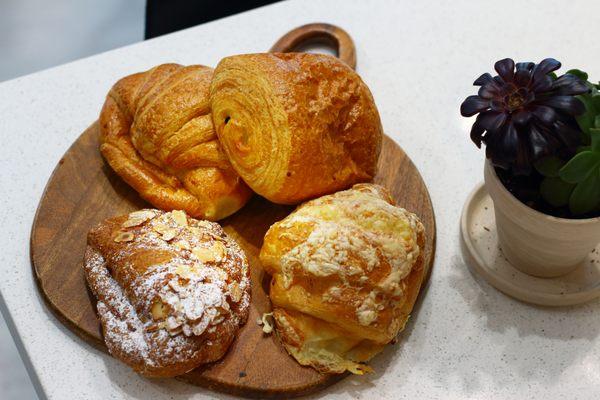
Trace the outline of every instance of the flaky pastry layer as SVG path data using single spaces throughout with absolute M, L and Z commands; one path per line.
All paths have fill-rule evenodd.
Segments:
M 185 66 L 174 64 L 163 64 L 142 73 L 133 74 L 118 81 L 109 92 L 100 115 L 101 142 L 100 151 L 113 170 L 150 203 L 163 210 L 181 209 L 194 217 L 212 220 L 219 220 L 233 213 L 242 207 L 250 197 L 252 192 L 234 171 L 219 145 L 211 120 L 209 102 L 209 86 L 213 73 L 211 68 L 199 65 Z
M 335 57 L 319 54 L 299 53 L 242 54 L 224 58 L 216 68 L 210 90 L 213 122 L 223 148 L 236 171 L 253 190 L 274 203 L 292 204 L 350 187 L 353 183 L 369 181 L 375 174 L 382 138 L 382 128 L 378 112 L 369 89 L 354 71 Z
M 304 203 L 285 219 L 273 225 L 266 234 L 260 257 L 265 270 L 272 275 L 270 293 L 277 330 L 286 348 L 301 364 L 310 365 L 323 372 L 339 373 L 348 370 L 354 373 L 362 373 L 369 368 L 362 364 L 374 356 L 402 330 L 408 318 L 421 285 L 424 270 L 422 253 L 425 237 L 423 225 L 415 215 L 395 205 L 388 191 L 380 186 L 372 184 L 357 184 L 350 189 Z

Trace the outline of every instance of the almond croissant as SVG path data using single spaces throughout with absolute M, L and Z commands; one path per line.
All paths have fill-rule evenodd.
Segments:
M 145 72 L 133 74 L 118 81 L 109 92 L 100 115 L 101 141 L 101 153 L 112 168 L 146 200 L 155 206 L 164 210 L 180 209 L 195 217 L 217 221 L 235 212 L 245 204 L 252 193 L 236 173 L 220 148 L 211 120 L 209 102 L 209 87 L 213 72 L 211 68 L 199 65 L 185 66 L 174 64 L 163 64 Z
M 218 224 L 189 218 L 181 211 L 166 212 L 146 209 L 105 220 L 89 232 L 83 268 L 88 284 L 97 301 L 97 308 L 105 342 L 111 354 L 127 364 L 142 375 L 154 377 L 169 377 L 182 374 L 203 364 L 215 361 L 223 357 L 248 317 L 250 297 L 249 267 L 245 254 L 236 242 L 226 234 Z

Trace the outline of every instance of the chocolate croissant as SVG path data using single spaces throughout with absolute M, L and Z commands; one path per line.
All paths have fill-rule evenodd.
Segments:
M 211 120 L 209 102 L 209 86 L 213 73 L 211 68 L 199 65 L 185 66 L 174 64 L 164 64 L 142 73 L 133 74 L 118 81 L 109 92 L 100 115 L 101 143 L 100 149 L 109 166 L 146 200 L 156 207 L 165 210 L 180 209 L 195 217 L 212 220 L 218 220 L 232 214 L 245 204 L 252 193 L 232 168 L 220 147 Z
M 104 221 L 89 232 L 84 264 L 84 272 L 91 291 L 97 299 L 97 310 L 109 352 L 141 374 L 152 377 L 169 377 L 182 374 L 203 364 L 218 360 L 225 354 L 240 328 L 246 321 L 249 312 L 250 292 L 249 269 L 245 255 L 236 242 L 227 236 L 218 224 L 189 218 L 183 211 L 164 212 L 157 210 L 142 210 Z
M 216 67 L 210 90 L 213 122 L 222 146 L 234 169 L 255 192 L 276 203 L 291 204 L 350 187 L 353 183 L 369 181 L 375 175 L 382 137 L 382 128 L 378 112 L 369 89 L 352 69 L 335 57 L 325 55 L 304 53 L 242 54 L 225 58 Z
M 395 338 L 405 325 L 420 289 L 424 272 L 422 250 L 425 239 L 424 227 L 415 215 L 395 205 L 387 190 L 375 184 L 357 184 L 350 189 L 304 203 L 285 219 L 274 224 L 267 232 L 260 254 L 260 259 L 266 271 L 272 275 L 270 295 L 277 332 L 287 351 L 302 365 L 309 365 L 324 373 L 342 373 L 346 370 L 359 375 L 371 369 L 364 364 Z

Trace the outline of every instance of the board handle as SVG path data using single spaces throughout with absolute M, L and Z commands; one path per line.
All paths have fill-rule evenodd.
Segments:
M 304 45 L 317 43 L 329 46 L 335 50 L 338 58 L 340 59 L 353 69 L 356 69 L 356 55 L 354 42 L 348 33 L 340 27 L 326 23 L 313 23 L 301 26 L 292 30 L 279 39 L 271 48 L 269 52 L 292 52 Z

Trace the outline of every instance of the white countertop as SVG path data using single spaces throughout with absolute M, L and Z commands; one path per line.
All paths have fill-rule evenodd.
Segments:
M 347 378 L 313 397 L 349 398 L 508 399 L 598 398 L 600 391 L 600 300 L 581 306 L 557 309 L 535 307 L 512 300 L 471 275 L 461 257 L 458 232 L 460 209 L 469 191 L 482 179 L 483 151 L 477 151 L 467 137 L 471 121 L 460 118 L 459 107 L 463 98 L 477 90 L 470 85 L 480 73 L 491 71 L 495 60 L 510 56 L 516 60 L 538 62 L 549 55 L 565 62 L 564 70 L 575 67 L 587 70 L 594 79 L 600 79 L 599 27 L 600 3 L 589 1 L 525 1 L 479 2 L 294 0 L 259 9 L 0 84 L 0 170 L 2 246 L 0 253 L 0 305 L 41 398 L 64 399 L 106 399 L 139 398 L 165 399 L 229 397 L 172 380 L 152 381 L 140 378 L 127 367 L 90 347 L 61 325 L 44 304 L 35 287 L 29 259 L 29 235 L 34 213 L 46 182 L 58 160 L 80 133 L 97 118 L 107 90 L 120 77 L 165 62 L 216 64 L 221 57 L 237 53 L 266 51 L 287 30 L 307 22 L 328 22 L 340 25 L 351 34 L 357 45 L 358 71 L 374 93 L 386 133 L 395 139 L 413 159 L 429 188 L 437 219 L 437 255 L 426 294 L 398 344 L 388 348 L 374 360 L 375 375 Z

